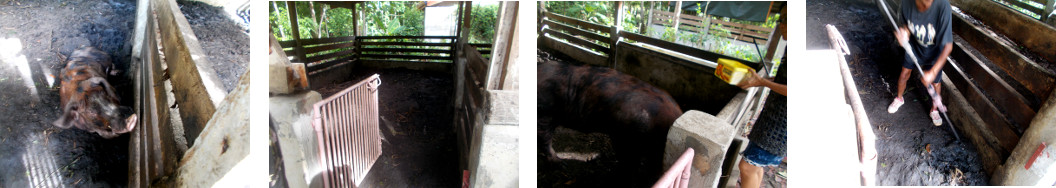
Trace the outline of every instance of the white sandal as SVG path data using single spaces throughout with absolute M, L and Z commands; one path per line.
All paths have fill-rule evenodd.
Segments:
M 930 116 L 932 120 L 934 125 L 937 126 L 941 126 L 942 124 L 943 123 L 939 113 L 940 112 L 936 110 L 932 110 L 934 111 L 931 111 Z
M 895 113 L 904 103 L 904 99 L 899 98 L 895 98 L 888 108 L 888 112 L 891 113 Z

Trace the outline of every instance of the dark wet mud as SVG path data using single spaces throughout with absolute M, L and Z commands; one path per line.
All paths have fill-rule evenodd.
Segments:
M 974 146 L 964 139 L 957 141 L 947 124 L 939 127 L 933 125 L 928 114 L 931 108 L 930 100 L 919 82 L 919 76 L 915 73 L 908 84 L 904 96 L 906 102 L 895 114 L 888 114 L 887 107 L 895 97 L 897 78 L 901 68 L 903 52 L 894 43 L 893 29 L 873 1 L 867 0 L 839 1 L 835 0 L 813 0 L 807 2 L 807 49 L 829 49 L 829 41 L 824 25 L 831 24 L 838 28 L 850 47 L 851 54 L 847 59 L 874 131 L 878 136 L 876 144 L 879 155 L 877 170 L 877 185 L 988 185 L 989 176 L 983 171 L 980 157 Z
M 235 20 L 243 20 L 240 18 L 231 19 L 222 8 L 196 1 L 188 1 L 182 0 L 177 2 L 182 13 L 183 13 L 199 41 L 201 47 L 221 81 L 224 89 L 229 92 L 234 88 L 238 81 L 240 76 L 246 71 L 249 60 L 249 41 L 248 30 L 242 27 Z

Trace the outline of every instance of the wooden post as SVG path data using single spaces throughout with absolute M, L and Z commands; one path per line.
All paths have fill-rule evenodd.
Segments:
M 355 36 L 359 36 L 363 35 L 363 31 L 362 33 L 363 28 L 358 26 L 362 24 L 359 18 L 363 17 L 362 16 L 361 13 L 361 9 L 355 8 L 358 7 L 354 4 L 359 4 L 365 7 L 362 2 L 356 2 L 358 3 L 354 3 L 353 7 L 354 7 L 352 12 L 353 14 L 353 22 L 354 22 L 353 26 L 354 32 L 353 32 Z
M 468 43 L 469 35 L 469 31 L 471 26 L 472 16 L 472 2 L 468 1 L 465 1 L 460 4 L 461 13 L 459 25 L 457 27 L 458 32 L 457 34 L 455 47 L 452 48 L 452 50 L 462 50 L 461 48 L 465 47 Z M 455 51 L 450 54 L 455 54 L 458 52 Z
M 674 23 L 673 27 L 675 28 L 675 33 L 676 39 L 677 41 L 677 36 L 680 23 L 681 19 L 681 12 L 682 2 L 680 1 L 676 1 L 676 4 L 674 9 L 675 13 L 674 19 Z
M 289 19 L 291 26 L 292 36 L 295 43 L 294 50 L 295 53 L 300 62 L 307 63 L 306 55 L 304 52 L 303 46 L 301 43 L 299 32 L 299 28 L 297 20 L 298 20 L 297 15 L 296 2 L 292 1 L 287 1 L 287 8 L 289 12 Z
M 652 2 L 650 1 L 645 1 L 647 2 L 643 2 L 643 9 L 642 13 L 645 13 L 638 16 L 640 16 L 640 20 L 642 20 L 639 24 L 639 31 L 638 33 L 648 36 L 647 32 L 647 28 L 651 25 L 652 17 Z
M 776 49 L 781 38 L 785 36 L 787 31 L 786 32 L 787 26 L 787 3 L 780 11 L 781 17 L 778 22 L 774 29 L 771 33 L 767 43 L 767 50 L 766 54 L 762 58 L 760 62 L 764 63 L 769 63 L 772 58 L 774 57 L 777 50 Z
M 616 68 L 616 62 L 617 56 L 616 58 L 617 45 L 620 39 L 619 34 L 620 29 L 623 18 L 622 5 L 624 4 L 620 1 L 615 1 L 615 9 L 614 13 L 615 21 L 613 26 L 611 26 L 610 38 L 611 38 L 609 45 L 610 50 L 608 54 L 609 56 L 609 63 L 611 68 Z
M 507 84 L 506 79 L 510 75 L 508 67 L 517 55 L 515 43 L 515 38 L 517 22 L 518 8 L 518 3 L 514 1 L 506 1 L 501 3 L 498 27 L 495 30 L 495 41 L 493 45 L 492 52 L 488 66 L 488 70 L 487 78 L 483 78 L 487 82 L 484 87 L 491 90 L 498 90 L 509 89 L 512 85 Z
M 1054 19 L 1054 15 L 1053 17 L 1051 13 L 1053 13 L 1054 9 L 1056 9 L 1056 0 L 1047 0 L 1044 11 L 1041 15 L 1041 19 L 1042 19 L 1044 23 L 1052 23 Z

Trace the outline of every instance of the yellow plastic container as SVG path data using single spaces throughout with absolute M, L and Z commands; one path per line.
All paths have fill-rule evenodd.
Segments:
M 754 73 L 756 71 L 754 69 L 745 65 L 734 60 L 719 58 L 718 65 L 714 74 L 721 79 L 726 82 L 732 85 L 737 85 L 745 78 L 746 74 Z

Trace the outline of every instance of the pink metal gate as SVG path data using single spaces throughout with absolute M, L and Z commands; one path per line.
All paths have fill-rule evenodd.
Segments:
M 381 83 L 379 76 L 376 74 L 313 105 L 313 128 L 316 134 L 318 146 L 318 163 L 323 170 L 322 175 L 324 187 L 356 187 L 361 183 L 370 169 L 381 155 L 381 139 L 379 130 L 378 99 L 378 87 Z

